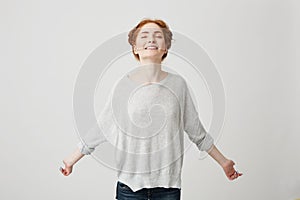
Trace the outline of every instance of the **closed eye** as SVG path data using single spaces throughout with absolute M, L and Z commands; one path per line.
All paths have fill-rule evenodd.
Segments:
M 140 38 L 146 38 L 148 36 L 143 36 Z M 162 38 L 162 36 L 155 36 L 158 38 Z

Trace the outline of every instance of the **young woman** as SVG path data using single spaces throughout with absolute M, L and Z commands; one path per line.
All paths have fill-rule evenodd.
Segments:
M 136 155 L 132 158 L 126 156 L 126 161 L 117 159 L 118 165 L 123 169 L 129 169 L 126 167 L 131 166 L 130 170 L 143 168 L 148 173 L 127 173 L 122 171 L 118 172 L 119 179 L 117 183 L 116 192 L 116 199 L 142 199 L 179 200 L 181 195 L 181 169 L 183 156 L 175 157 L 183 153 L 183 130 L 187 133 L 192 142 L 194 142 L 201 151 L 206 151 L 223 169 L 229 180 L 236 179 L 243 174 L 238 172 L 234 169 L 235 162 L 225 157 L 216 147 L 213 143 L 213 139 L 204 129 L 199 119 L 185 81 L 181 76 L 168 72 L 162 71 L 161 64 L 168 54 L 168 50 L 171 46 L 172 34 L 167 24 L 161 20 L 144 19 L 128 33 L 128 41 L 132 47 L 132 52 L 141 65 L 140 69 L 122 79 L 122 88 L 121 92 L 124 91 L 124 87 L 130 87 L 135 88 L 140 85 L 143 85 L 143 91 L 149 93 L 140 106 L 155 102 L 165 103 L 165 116 L 169 123 L 163 131 L 164 135 L 159 135 L 160 139 L 153 139 L 149 137 L 149 141 L 136 140 L 128 146 L 134 146 L 133 151 L 139 152 L 148 148 L 158 148 L 162 146 L 163 141 L 171 144 L 164 153 L 162 150 L 154 159 L 142 159 Z M 72 171 L 74 164 L 84 156 L 91 153 L 100 142 L 96 142 L 89 144 L 80 144 L 78 149 L 72 154 L 63 160 L 65 167 L 60 169 L 63 175 L 68 176 Z M 183 125 L 183 129 L 177 132 L 178 126 L 181 122 Z M 167 167 L 163 168 L 163 161 L 170 161 Z M 175 94 L 176 98 L 170 97 L 169 89 Z M 139 120 L 146 116 L 141 114 L 139 109 Z M 175 131 L 179 135 L 175 138 Z M 180 110 L 176 107 L 179 103 Z M 138 109 L 133 106 L 133 110 Z M 122 135 L 119 139 L 126 136 Z M 167 87 L 159 87 L 162 85 Z M 125 141 L 125 137 L 121 140 Z M 150 162 L 143 162 L 146 160 Z

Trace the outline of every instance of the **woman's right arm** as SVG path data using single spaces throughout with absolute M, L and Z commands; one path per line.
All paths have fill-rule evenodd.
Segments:
M 67 176 L 72 173 L 72 171 L 74 164 L 82 158 L 85 154 L 82 154 L 78 146 L 75 151 L 70 155 L 64 159 L 63 158 L 63 162 L 65 166 L 65 168 L 61 168 L 61 171 L 63 175 Z
M 63 175 L 67 176 L 72 173 L 72 169 L 75 163 L 80 160 L 83 156 L 88 155 L 90 155 L 96 148 L 98 146 L 102 143 L 106 142 L 107 141 L 105 136 L 104 136 L 103 132 L 99 127 L 98 122 L 95 122 L 92 126 L 88 131 L 88 132 L 80 136 L 82 141 L 79 142 L 75 151 L 70 155 L 64 159 L 63 158 L 63 162 L 65 166 L 65 168 L 60 167 L 60 171 L 61 171 Z M 109 100 L 103 110 L 103 111 L 99 116 L 99 121 L 100 121 L 102 125 L 106 125 L 106 129 L 110 129 L 113 124 L 112 112 L 109 106 Z
M 63 175 L 67 176 L 72 173 L 73 166 L 83 157 L 86 155 L 90 155 L 96 148 L 99 145 L 107 141 L 106 138 L 103 133 L 103 130 L 99 128 L 98 121 L 99 121 L 103 128 L 108 132 L 111 130 L 114 123 L 113 113 L 111 107 L 111 101 L 112 95 L 114 90 L 112 90 L 106 103 L 103 110 L 102 111 L 97 118 L 97 119 L 88 131 L 87 133 L 80 135 L 82 141 L 79 142 L 75 151 L 70 155 L 64 159 L 63 158 L 63 162 L 65 166 L 65 168 L 60 167 L 60 171 L 61 171 Z

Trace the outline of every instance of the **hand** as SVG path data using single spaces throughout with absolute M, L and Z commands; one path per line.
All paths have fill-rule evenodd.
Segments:
M 60 171 L 61 171 L 63 175 L 67 176 L 72 173 L 72 171 L 73 165 L 69 165 L 68 163 L 63 160 L 63 162 L 65 166 L 65 168 L 62 168 L 61 166 Z
M 236 164 L 231 160 L 226 160 L 222 165 L 222 167 L 226 175 L 229 180 L 233 180 L 244 174 L 240 173 L 233 168 L 235 167 L 232 167 Z

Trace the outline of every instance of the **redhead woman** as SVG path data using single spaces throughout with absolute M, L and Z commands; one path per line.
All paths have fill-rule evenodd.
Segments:
M 116 90 L 118 105 L 124 104 L 125 110 L 118 112 L 119 118 L 130 130 L 138 130 L 138 137 L 129 136 L 119 131 L 116 133 L 106 132 L 107 138 L 103 137 L 94 141 L 90 141 L 80 142 L 76 151 L 72 154 L 63 160 L 65 167 L 61 169 L 62 174 L 66 176 L 71 175 L 74 164 L 84 156 L 89 154 L 94 151 L 97 146 L 104 141 L 108 141 L 111 135 L 115 135 L 121 143 L 115 145 L 122 145 L 124 152 L 117 157 L 116 162 L 119 167 L 115 198 L 121 200 L 136 200 L 140 199 L 167 200 L 180 200 L 181 194 L 181 173 L 184 150 L 183 135 L 187 134 L 189 138 L 197 147 L 201 151 L 207 152 L 221 167 L 229 180 L 237 179 L 242 173 L 237 172 L 234 167 L 235 163 L 223 155 L 214 144 L 214 140 L 202 125 L 185 80 L 180 75 L 162 70 L 162 61 L 167 57 L 171 44 L 173 34 L 166 23 L 162 20 L 143 19 L 128 33 L 128 41 L 132 48 L 132 52 L 134 56 L 139 62 L 141 67 L 132 73 L 128 74 L 122 78 L 119 85 Z M 132 91 L 137 88 L 139 88 L 133 97 L 131 103 L 128 108 L 126 99 L 121 98 L 127 95 L 125 91 Z M 112 114 L 110 108 L 106 106 L 103 118 L 100 120 L 106 124 L 114 124 L 108 123 Z M 151 129 L 141 128 L 147 126 L 135 126 L 140 123 L 142 125 L 149 125 Z M 128 119 L 134 120 L 135 124 L 129 123 Z M 153 105 L 160 105 L 161 107 L 154 108 Z M 165 122 L 164 127 L 160 122 Z M 149 112 L 151 115 L 151 120 L 149 117 Z M 142 133 L 147 137 L 142 137 Z M 129 152 L 134 152 L 132 156 Z

